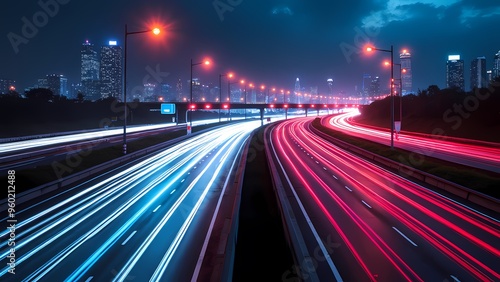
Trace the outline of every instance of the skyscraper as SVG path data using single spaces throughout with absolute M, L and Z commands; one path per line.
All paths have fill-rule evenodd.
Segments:
M 50 89 L 53 93 L 55 95 L 65 96 L 69 98 L 69 93 L 67 85 L 67 78 L 62 75 L 52 74 L 51 75 L 47 75 L 45 80 L 46 84 L 46 88 Z
M 177 100 L 175 101 L 184 102 L 185 102 L 183 94 L 182 82 L 180 78 L 179 78 L 176 85 Z
M 362 87 L 362 92 L 365 98 L 370 96 L 371 79 L 371 75 L 369 74 L 363 74 Z
M 299 97 L 298 95 L 300 91 L 300 82 L 299 78 L 296 78 L 295 84 L 294 86 L 294 90 L 293 97 L 290 97 L 290 101 L 293 103 L 300 103 L 300 101 L 298 101 Z
M 330 79 L 327 79 L 327 83 L 329 91 L 328 94 L 331 95 L 333 94 L 333 88 L 334 80 L 332 78 L 328 78 Z
M 97 53 L 94 49 L 94 45 L 90 43 L 87 39 L 82 45 L 81 50 L 81 81 L 84 93 L 86 99 L 91 100 L 96 100 L 101 98 L 99 94 L 100 90 L 99 83 L 99 62 Z
M 472 91 L 475 88 L 483 88 L 487 87 L 488 81 L 487 82 L 486 69 L 486 59 L 483 55 L 483 57 L 476 57 L 478 58 L 472 60 L 470 69 L 471 73 L 470 75 L 471 82 L 470 86 Z
M 497 77 L 500 77 L 500 50 L 495 54 L 494 59 L 493 65 L 493 69 L 492 76 L 493 74 L 493 79 Z
M 446 88 L 458 88 L 462 91 L 464 91 L 464 61 L 460 59 L 460 55 L 449 55 L 448 60 L 446 66 Z
M 408 94 L 413 92 L 412 89 L 412 78 L 411 59 L 411 55 L 407 50 L 403 50 L 401 54 L 400 55 L 401 73 L 402 93 L 403 95 Z
M 371 80 L 370 85 L 369 95 L 372 97 L 376 97 L 380 95 L 380 78 L 377 76 Z
M 109 41 L 108 45 L 102 46 L 101 49 L 100 72 L 100 92 L 101 98 L 107 98 L 109 97 L 118 98 L 122 97 L 122 79 L 123 75 L 122 66 L 122 48 L 117 45 L 116 41 Z

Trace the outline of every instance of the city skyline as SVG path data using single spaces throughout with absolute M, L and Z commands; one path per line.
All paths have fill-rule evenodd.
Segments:
M 129 39 L 129 87 L 141 85 L 144 78 L 157 72 L 161 81 L 150 82 L 175 84 L 178 79 L 185 81 L 189 76 L 189 59 L 200 60 L 208 55 L 215 64 L 210 70 L 195 69 L 195 76 L 207 83 L 216 83 L 219 74 L 233 71 L 237 78 L 293 90 L 295 78 L 300 77 L 302 86 L 319 87 L 319 93 L 328 93 L 330 89 L 327 79 L 334 79 L 333 92 L 351 92 L 362 88 L 363 75 L 379 76 L 384 87 L 390 73 L 379 63 L 388 58 L 387 53 L 367 57 L 361 51 L 364 43 L 370 42 L 381 49 L 394 44 L 395 63 L 399 63 L 397 56 L 404 48 L 412 55 L 413 92 L 434 85 L 445 87 L 445 67 L 443 63 L 449 54 L 460 54 L 467 66 L 474 58 L 485 56 L 487 70 L 493 70 L 493 58 L 500 48 L 500 39 L 494 36 L 488 37 L 488 44 L 483 44 L 485 28 L 498 21 L 500 14 L 500 5 L 492 3 L 479 4 L 468 1 L 410 1 L 404 5 L 390 2 L 386 4 L 358 0 L 359 8 L 349 5 L 321 1 L 317 3 L 301 3 L 297 1 L 263 3 L 242 2 L 225 10 L 214 3 L 200 4 L 207 9 L 190 9 L 191 1 L 176 4 L 153 1 L 147 6 L 134 9 L 138 4 L 134 1 L 117 6 L 107 3 L 100 5 L 93 0 L 84 5 L 79 3 L 58 1 L 56 6 L 36 4 L 26 6 L 15 3 L 4 4 L 8 15 L 2 21 L 6 35 L 0 44 L 4 64 L 0 68 L 0 78 L 15 80 L 23 89 L 34 84 L 36 79 L 50 73 L 64 74 L 72 85 L 79 82 L 77 52 L 78 45 L 86 39 L 98 46 L 104 45 L 110 40 L 116 40 L 118 45 L 123 46 L 124 25 L 128 23 L 130 30 L 141 30 L 156 23 L 161 23 L 163 37 L 155 38 L 145 35 L 135 36 Z M 70 20 L 76 15 L 80 15 L 82 24 Z M 466 71 L 466 90 L 470 80 Z M 40 49 L 44 49 L 44 56 L 39 56 Z

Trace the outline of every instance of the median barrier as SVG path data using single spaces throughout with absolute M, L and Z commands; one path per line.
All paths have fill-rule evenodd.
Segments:
M 266 156 L 272 180 L 277 203 L 281 216 L 283 228 L 288 245 L 293 255 L 294 265 L 300 266 L 305 262 L 310 262 L 312 258 L 308 250 L 296 217 L 290 203 L 289 198 L 293 200 L 294 196 L 288 196 L 285 190 L 278 173 L 278 170 L 270 154 L 271 150 L 269 147 L 269 143 L 268 138 L 264 138 L 266 150 Z M 316 272 L 308 272 L 309 277 L 307 281 L 320 281 Z M 267 126 L 263 135 L 267 137 L 269 128 Z

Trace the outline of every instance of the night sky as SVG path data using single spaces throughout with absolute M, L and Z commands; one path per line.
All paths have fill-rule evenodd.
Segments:
M 80 45 L 87 39 L 99 47 L 109 40 L 116 40 L 123 46 L 124 26 L 128 25 L 130 31 L 144 30 L 159 22 L 163 28 L 161 36 L 156 38 L 149 34 L 130 35 L 128 39 L 128 73 L 129 87 L 140 85 L 145 78 L 155 83 L 151 70 L 157 69 L 161 72 L 160 79 L 174 86 L 179 77 L 186 84 L 190 74 L 190 60 L 197 62 L 208 56 L 215 62 L 208 70 L 196 65 L 193 77 L 199 77 L 203 83 L 218 84 L 219 74 L 233 71 L 239 79 L 243 78 L 258 85 L 263 84 L 292 90 L 298 76 L 303 87 L 318 86 L 320 92 L 327 92 L 327 78 L 333 78 L 335 90 L 354 94 L 355 85 L 361 86 L 363 72 L 379 76 L 388 83 L 389 71 L 382 66 L 382 61 L 389 58 L 388 53 L 378 52 L 369 56 L 359 52 L 367 39 L 380 49 L 388 49 L 394 44 L 396 64 L 399 51 L 406 47 L 412 54 L 413 91 L 426 88 L 433 83 L 444 89 L 446 59 L 449 54 L 460 54 L 465 61 L 466 73 L 466 90 L 470 88 L 468 72 L 472 58 L 486 56 L 487 68 L 491 69 L 494 54 L 500 49 L 500 37 L 498 31 L 500 20 L 500 2 L 487 0 L 407 0 L 395 1 L 367 0 L 333 1 L 266 0 L 168 1 L 146 0 L 115 1 L 79 0 L 40 0 L 44 3 L 60 3 L 56 12 L 52 4 L 48 15 L 37 1 L 1 1 L 0 78 L 17 80 L 18 90 L 31 86 L 48 73 L 66 74 L 70 83 L 78 83 L 80 79 Z M 33 24 L 34 15 L 40 27 L 27 38 L 23 35 L 24 17 Z M 10 41 L 13 36 L 26 38 L 16 48 Z

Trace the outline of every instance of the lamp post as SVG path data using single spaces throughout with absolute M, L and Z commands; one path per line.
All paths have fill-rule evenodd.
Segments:
M 399 66 L 400 71 L 399 82 L 399 94 L 398 92 L 399 100 L 399 118 L 400 126 L 401 128 L 402 120 L 402 74 L 404 71 L 401 64 L 395 64 L 397 63 L 393 64 Z
M 391 68 L 391 81 L 390 79 L 391 85 L 390 89 L 391 95 L 391 145 L 391 149 L 394 149 L 394 95 L 393 91 L 394 85 L 394 73 L 393 50 L 393 46 L 392 44 L 390 50 L 383 49 L 379 49 L 374 47 L 368 47 L 367 46 L 366 51 L 370 52 L 376 50 L 376 51 L 387 52 L 391 53 L 391 60 L 390 64 Z
M 199 65 L 203 64 L 208 65 L 210 64 L 210 61 L 206 60 L 202 62 L 197 63 L 193 63 L 193 61 L 191 58 L 190 78 L 190 99 L 189 101 L 191 105 L 193 102 L 193 95 L 192 91 L 193 81 L 193 66 Z M 192 113 L 189 117 L 190 121 L 189 127 L 191 128 L 192 126 Z M 188 111 L 189 109 L 191 107 L 188 107 Z
M 222 103 L 221 99 L 222 93 L 222 83 L 221 81 L 223 76 L 227 76 L 227 74 L 219 74 L 219 109 L 218 113 L 219 117 L 219 122 L 221 122 L 221 107 Z
M 400 73 L 399 79 L 395 79 L 395 80 L 399 80 L 399 95 L 398 93 L 399 99 L 399 118 L 400 126 L 401 128 L 402 120 L 402 74 L 406 72 L 406 69 L 403 69 L 401 64 L 395 63 L 393 64 L 399 66 L 399 71 L 400 69 L 399 75 Z M 384 62 L 384 63 L 387 67 L 389 64 L 389 62 Z
M 227 73 L 229 74 L 219 74 L 219 122 L 221 122 L 221 115 L 222 97 L 222 77 L 225 76 L 227 77 L 228 83 L 228 96 L 229 98 L 230 90 L 229 92 L 230 83 L 229 78 L 232 78 L 233 74 L 231 73 Z
M 228 92 L 227 101 L 229 102 L 228 109 L 228 120 L 231 120 L 231 110 L 230 106 L 231 102 L 230 98 L 231 96 L 230 86 L 233 84 L 237 83 L 237 81 L 233 82 L 229 81 L 231 80 L 229 79 L 233 77 L 233 75 L 234 74 L 230 73 L 227 80 L 228 82 Z
M 124 103 L 124 115 L 123 138 L 123 154 L 127 154 L 127 141 L 126 137 L 127 117 L 128 116 L 127 109 L 127 40 L 129 35 L 145 33 L 149 32 L 153 32 L 156 36 L 160 33 L 160 29 L 159 28 L 149 29 L 150 30 L 135 31 L 129 32 L 128 29 L 127 25 L 125 25 L 124 42 L 124 93 L 123 97 Z
M 245 80 L 240 80 L 240 83 L 244 85 L 244 103 L 246 106 L 246 95 L 247 97 L 246 92 L 246 87 Z M 246 108 L 244 109 L 245 113 L 245 120 L 246 118 Z M 240 89 L 241 91 L 241 88 Z

